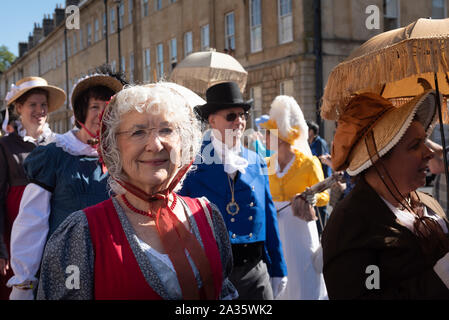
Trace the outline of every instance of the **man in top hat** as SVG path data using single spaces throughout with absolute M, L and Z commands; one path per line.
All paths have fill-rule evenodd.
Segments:
M 276 211 L 270 194 L 266 163 L 258 154 L 243 147 L 240 140 L 244 132 L 251 104 L 244 101 L 238 85 L 233 82 L 225 82 L 210 87 L 206 93 L 207 104 L 195 108 L 202 120 L 208 123 L 211 129 L 205 132 L 200 155 L 195 162 L 197 168 L 186 177 L 180 195 L 195 197 L 205 196 L 218 207 L 226 223 L 232 246 L 234 261 L 234 269 L 230 279 L 237 288 L 240 299 L 255 299 L 260 300 L 276 298 L 285 288 L 287 281 L 287 271 L 279 235 Z

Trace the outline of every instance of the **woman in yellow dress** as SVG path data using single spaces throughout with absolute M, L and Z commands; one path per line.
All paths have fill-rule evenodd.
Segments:
M 304 200 L 295 196 L 304 191 L 309 187 L 325 179 L 319 159 L 312 155 L 308 142 L 308 128 L 301 110 L 294 98 L 287 96 L 277 96 L 272 103 L 270 111 L 270 120 L 260 125 L 267 131 L 267 149 L 274 150 L 278 149 L 276 153 L 267 159 L 268 168 L 274 169 L 269 174 L 270 191 L 278 213 L 279 230 L 286 260 L 289 280 L 285 292 L 277 299 L 298 300 L 306 300 L 327 299 L 327 294 L 322 273 L 322 254 L 313 206 L 325 206 L 330 199 L 327 191 L 310 196 Z M 294 214 L 297 208 L 302 208 L 304 212 L 312 213 L 300 217 Z M 294 205 L 287 206 L 292 200 Z

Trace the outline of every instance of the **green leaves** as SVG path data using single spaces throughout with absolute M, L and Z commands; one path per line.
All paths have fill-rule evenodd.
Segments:
M 3 72 L 9 68 L 9 67 L 16 58 L 16 56 L 8 50 L 8 49 L 5 45 L 1 45 L 0 48 L 0 72 Z

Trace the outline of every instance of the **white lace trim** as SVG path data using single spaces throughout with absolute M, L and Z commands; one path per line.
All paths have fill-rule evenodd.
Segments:
M 62 148 L 66 152 L 72 155 L 77 156 L 87 156 L 98 157 L 97 150 L 89 145 L 84 143 L 78 139 L 75 135 L 76 130 L 71 130 L 62 135 L 58 135 L 56 139 L 56 146 Z
M 47 122 L 44 125 L 42 134 L 38 136 L 37 140 L 31 136 L 28 136 L 26 130 L 23 126 L 22 122 L 18 120 L 17 119 L 15 123 L 16 123 L 18 135 L 22 137 L 24 141 L 33 143 L 37 146 L 42 144 L 44 145 L 52 142 L 56 139 L 58 135 L 52 132 Z
M 288 172 L 292 166 L 296 158 L 296 156 L 295 154 L 292 158 L 284 168 L 283 172 L 282 170 L 281 172 L 279 164 L 280 163 L 276 162 L 276 174 L 278 178 L 281 178 L 285 176 Z

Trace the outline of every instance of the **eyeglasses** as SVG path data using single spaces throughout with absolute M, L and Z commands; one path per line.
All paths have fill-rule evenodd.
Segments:
M 232 122 L 236 120 L 237 117 L 241 117 L 239 118 L 246 121 L 249 117 L 249 113 L 246 111 L 242 113 L 237 113 L 233 112 L 229 113 L 224 116 L 223 116 L 228 122 Z
M 146 128 L 137 128 L 132 130 L 117 132 L 117 135 L 121 135 L 123 134 L 127 135 L 130 140 L 135 143 L 143 143 L 147 141 L 153 131 L 156 136 L 160 141 L 165 142 L 173 141 L 178 135 L 178 128 L 174 126 L 169 125 L 165 125 L 160 127 Z

